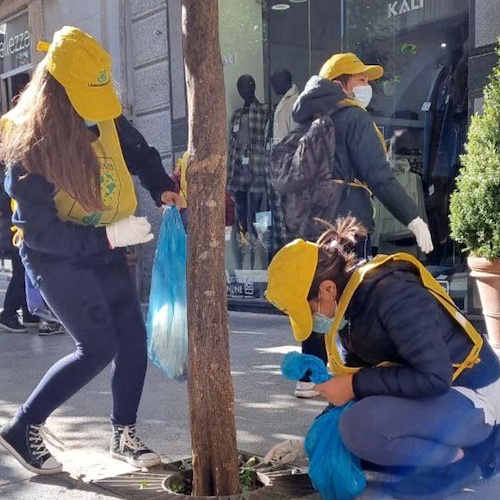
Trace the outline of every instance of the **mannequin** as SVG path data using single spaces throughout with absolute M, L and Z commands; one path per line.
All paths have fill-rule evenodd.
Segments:
M 268 107 L 258 101 L 255 94 L 256 88 L 255 79 L 250 75 L 243 75 L 238 79 L 237 86 L 238 92 L 243 101 L 243 107 L 235 112 L 231 123 L 229 145 L 228 176 L 227 190 L 233 195 L 236 205 L 236 214 L 238 231 L 237 239 L 242 261 L 242 269 L 264 269 L 267 264 L 265 256 L 266 252 L 255 231 L 256 214 L 266 210 L 267 176 L 265 157 L 266 126 L 268 122 Z
M 467 42 L 447 36 L 447 55 L 437 70 L 436 77 L 429 95 L 428 102 L 430 107 L 426 114 L 424 137 L 424 177 L 428 190 L 427 207 L 433 239 L 437 242 L 435 251 L 431 256 L 431 263 L 435 265 L 449 266 L 453 260 L 453 244 L 450 239 L 448 219 L 449 207 L 449 197 L 455 186 L 455 178 L 458 174 L 459 166 L 459 155 L 463 153 L 468 121 L 467 112 L 467 94 L 466 89 L 468 57 Z
M 292 117 L 292 111 L 295 103 L 299 96 L 297 87 L 293 82 L 292 74 L 287 69 L 282 69 L 275 72 L 271 77 L 271 81 L 274 92 L 282 98 L 276 107 L 274 115 L 273 138 L 273 146 L 277 144 L 291 131 L 295 128 L 297 124 Z

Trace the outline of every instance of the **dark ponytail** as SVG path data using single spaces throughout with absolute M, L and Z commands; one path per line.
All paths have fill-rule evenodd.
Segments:
M 326 227 L 325 231 L 318 240 L 319 252 L 319 260 L 315 276 L 310 291 L 308 299 L 314 298 L 318 296 L 320 286 L 323 281 L 330 280 L 336 284 L 340 293 L 342 293 L 349 279 L 349 272 L 353 267 L 357 258 L 354 249 L 357 243 L 367 235 L 367 230 L 353 217 L 348 217 L 344 218 L 340 218 L 333 224 L 319 219 L 318 222 Z

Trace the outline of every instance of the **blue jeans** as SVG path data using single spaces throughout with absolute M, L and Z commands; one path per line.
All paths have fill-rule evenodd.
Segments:
M 61 321 L 75 342 L 75 350 L 52 366 L 31 395 L 18 412 L 17 418 L 26 423 L 40 424 L 103 370 L 108 364 L 112 363 L 111 380 L 113 403 L 112 422 L 123 425 L 130 425 L 136 423 L 137 411 L 142 393 L 147 364 L 146 329 L 137 292 L 123 252 L 118 249 L 87 260 L 55 263 L 55 261 L 30 263 L 36 275 L 43 298 Z
M 359 401 L 345 411 L 340 420 L 340 431 L 344 444 L 353 454 L 362 459 L 381 466 L 397 467 L 414 466 L 439 467 L 448 465 L 454 461 L 457 456 L 459 448 L 469 448 L 484 442 L 492 434 L 494 427 L 486 424 L 484 420 L 484 412 L 475 408 L 472 402 L 462 394 L 451 389 L 446 395 L 432 398 L 415 399 L 386 396 L 373 396 Z

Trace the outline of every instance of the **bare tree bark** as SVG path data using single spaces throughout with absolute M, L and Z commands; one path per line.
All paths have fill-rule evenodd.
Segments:
M 189 336 L 189 374 L 188 383 L 194 476 L 194 496 L 230 495 L 239 493 L 238 455 L 234 414 L 234 395 L 230 369 L 229 338 L 227 319 L 227 290 L 225 276 L 225 243 L 224 238 L 227 147 L 224 79 L 219 41 L 218 0 L 183 0 L 183 30 L 189 117 L 189 150 L 191 157 L 187 171 L 189 203 L 188 230 L 188 314 Z

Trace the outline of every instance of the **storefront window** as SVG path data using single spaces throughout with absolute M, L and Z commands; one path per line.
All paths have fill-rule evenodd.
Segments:
M 309 78 L 317 73 L 327 59 L 337 52 L 354 52 L 366 63 L 383 65 L 385 77 L 374 83 L 374 96 L 369 110 L 388 144 L 390 162 L 397 177 L 428 219 L 436 249 L 428 258 L 418 252 L 413 234 L 376 201 L 374 244 L 379 253 L 410 252 L 421 258 L 450 290 L 456 299 L 465 301 L 466 283 L 462 254 L 449 237 L 448 204 L 458 170 L 458 158 L 463 149 L 467 128 L 468 0 L 240 0 L 219 0 L 221 23 L 221 44 L 224 62 L 227 100 L 229 149 L 228 190 L 235 202 L 235 221 L 229 221 L 226 235 L 228 294 L 234 298 L 262 298 L 267 285 L 267 267 L 273 255 L 280 247 L 280 226 L 269 177 L 269 153 L 280 138 L 275 125 L 284 92 L 301 92 Z M 274 83 L 276 73 L 288 75 L 296 90 Z M 255 86 L 255 102 L 250 87 Z
M 450 238 L 448 218 L 449 198 L 454 189 L 459 166 L 459 156 L 463 151 L 468 126 L 467 81 L 469 6 L 468 0 L 400 0 L 396 2 L 384 0 L 346 0 L 346 51 L 355 52 L 364 62 L 381 64 L 385 69 L 385 77 L 374 85 L 374 98 L 369 109 L 388 142 L 392 167 L 398 179 L 426 216 L 431 230 L 435 251 L 428 257 L 418 252 L 412 233 L 398 222 L 380 203 L 376 204 L 376 230 L 374 239 L 380 253 L 392 253 L 403 251 L 417 255 L 444 284 L 462 306 L 465 302 L 467 276 L 461 251 Z
M 29 72 L 31 69 L 31 39 L 28 21 L 28 14 L 24 13 L 4 22 L 0 22 L 0 68 L 1 112 L 5 112 L 11 108 L 13 100 L 16 97 L 29 81 Z
M 270 150 L 281 137 L 277 138 L 278 130 L 286 134 L 287 117 L 275 115 L 276 108 L 286 93 L 299 94 L 312 74 L 317 73 L 324 60 L 341 49 L 340 4 L 329 0 L 244 0 L 237 2 L 230 0 L 219 0 L 221 45 L 225 76 L 228 124 L 228 190 L 234 201 L 234 221 L 229 220 L 226 232 L 226 267 L 229 297 L 262 299 L 267 286 L 267 269 L 272 256 L 283 244 L 280 215 L 276 209 L 277 199 L 270 186 Z M 282 74 L 277 84 L 273 77 L 278 73 Z M 276 126 L 276 122 L 283 122 L 284 126 Z

